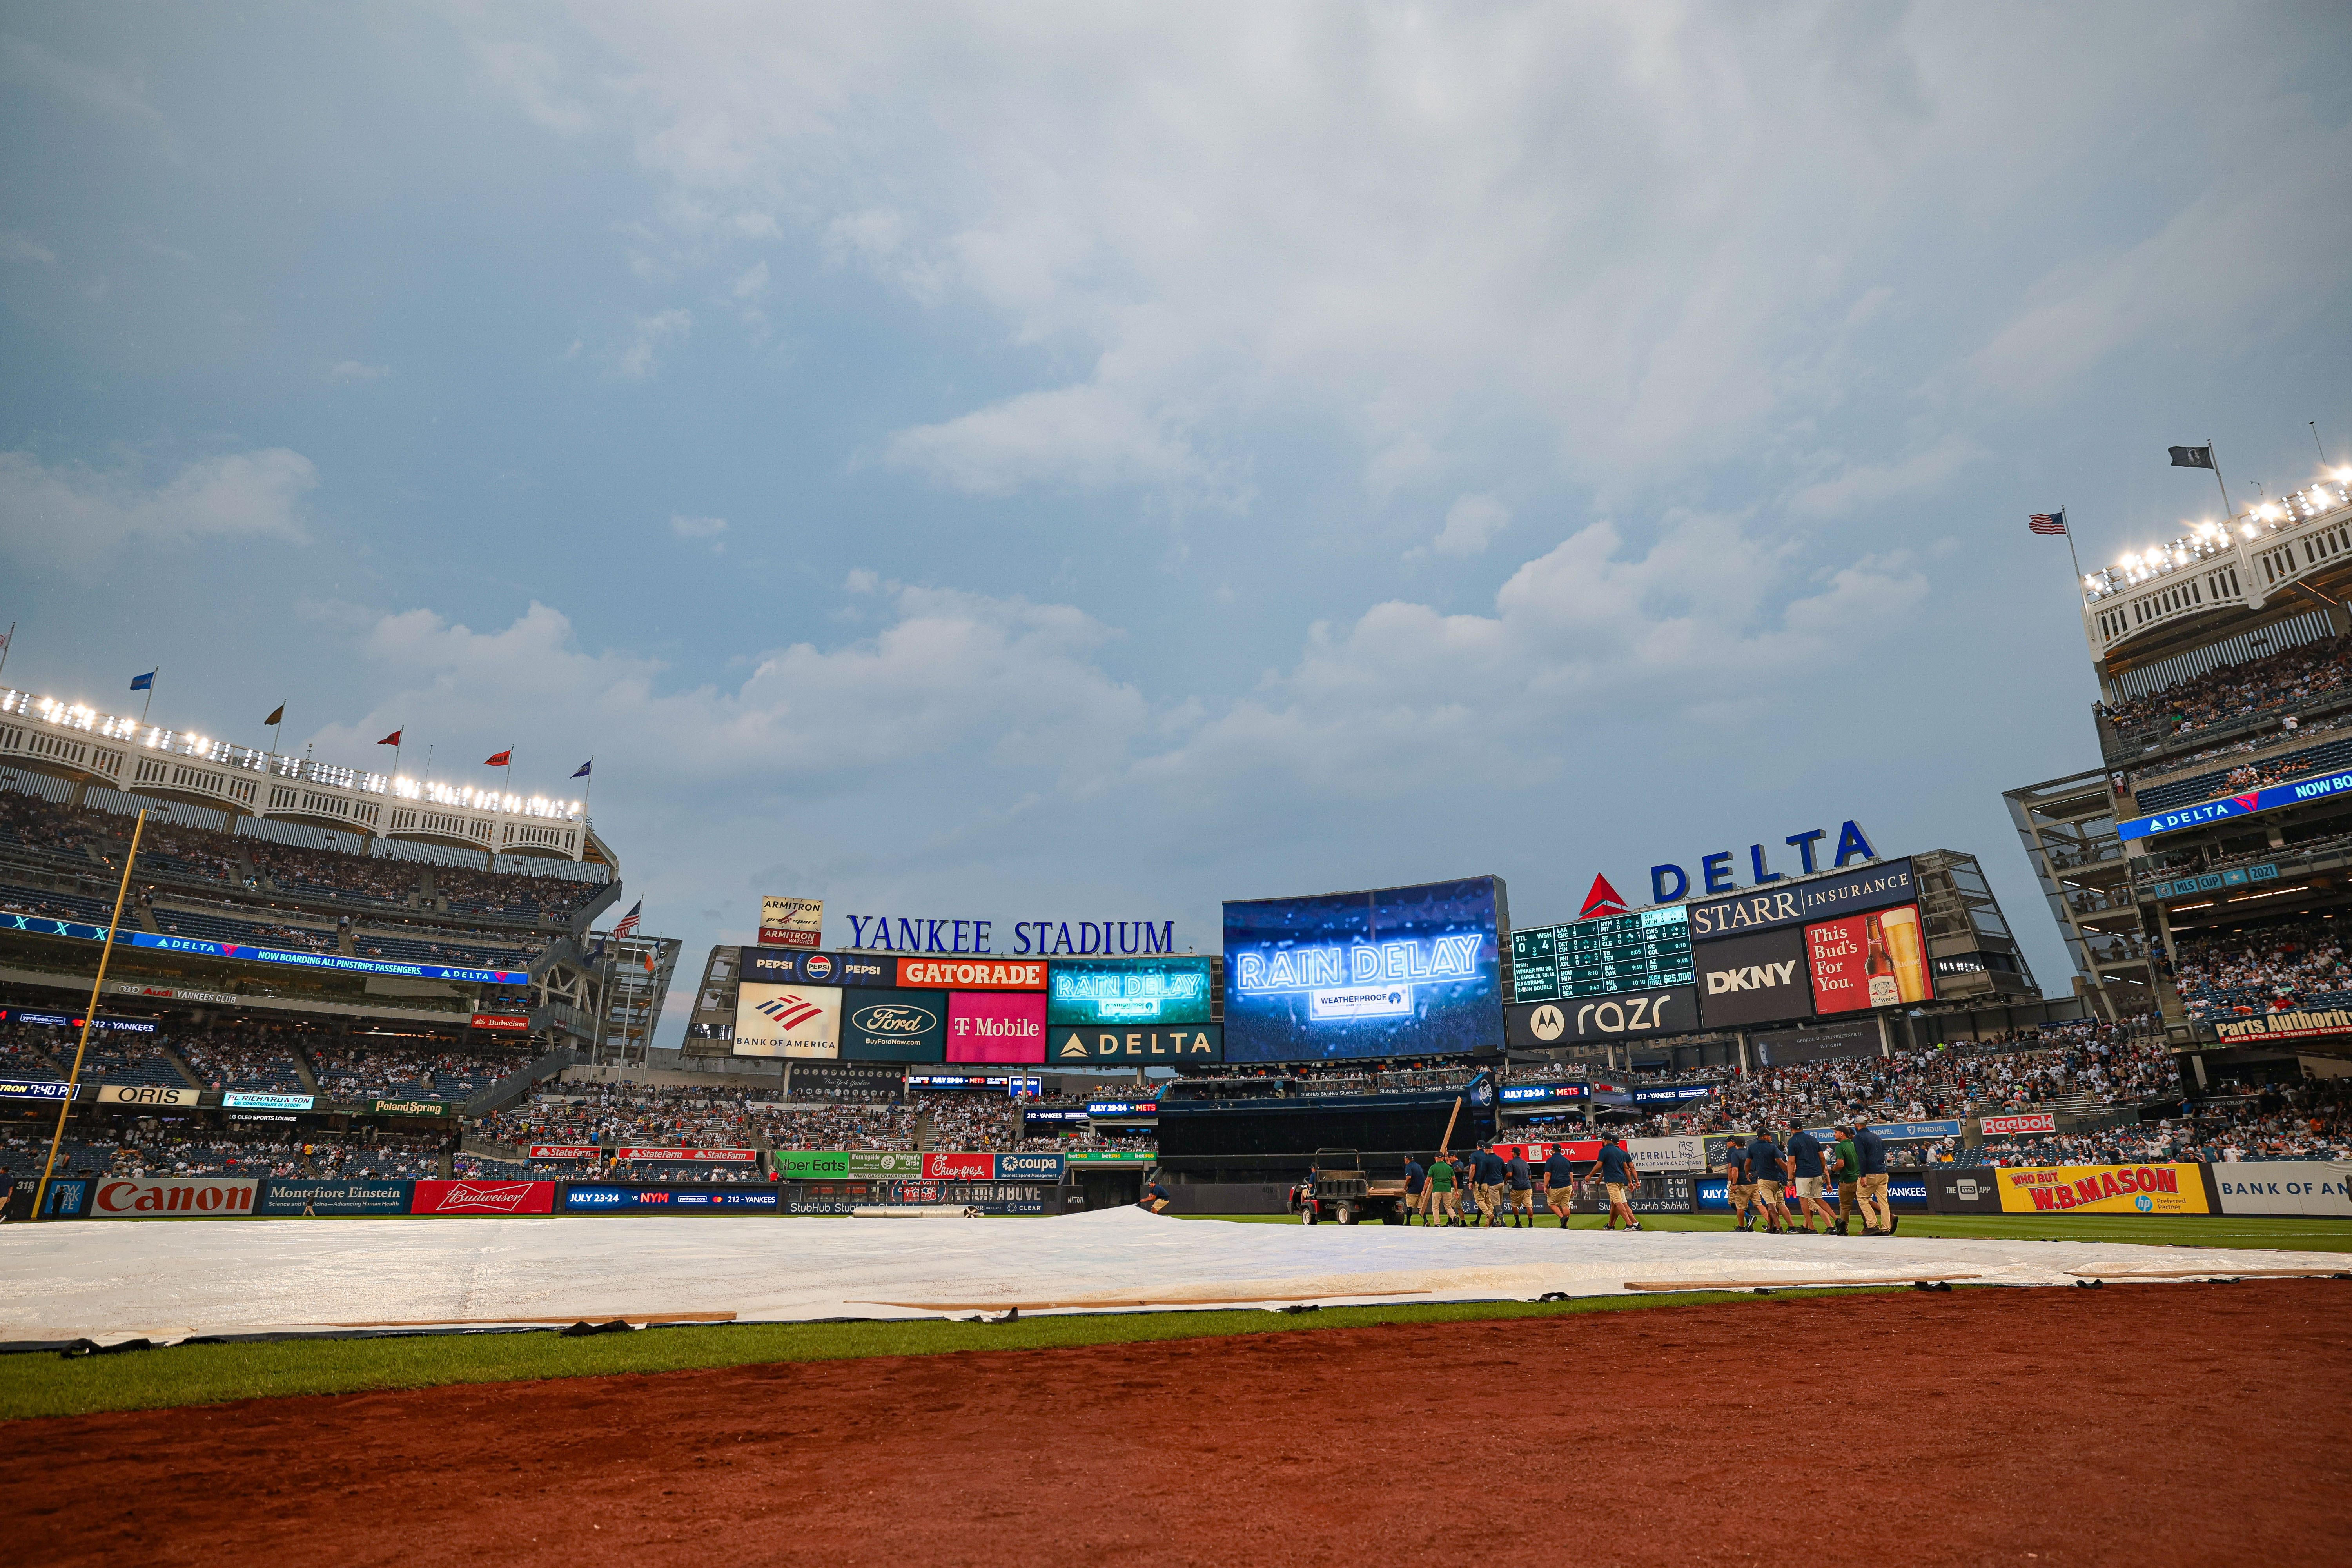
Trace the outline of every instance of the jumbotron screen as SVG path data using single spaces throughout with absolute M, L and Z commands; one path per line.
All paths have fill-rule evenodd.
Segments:
M 1506 888 L 1500 878 L 1482 877 L 1455 881 L 1298 898 L 1229 902 L 1223 905 L 1225 1060 L 1230 1062 L 1343 1059 L 1454 1053 L 1499 1047 L 1502 1041 L 1500 933 L 1508 931 Z

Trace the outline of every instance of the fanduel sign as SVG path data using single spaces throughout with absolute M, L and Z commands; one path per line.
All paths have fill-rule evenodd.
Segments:
M 1143 955 L 1173 952 L 1173 921 L 1014 921 L 1011 955 Z M 992 954 L 995 920 L 845 916 L 852 931 L 850 947 L 864 951 L 948 954 Z

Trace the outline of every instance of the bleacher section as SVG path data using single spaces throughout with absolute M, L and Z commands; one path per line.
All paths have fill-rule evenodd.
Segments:
M 2320 1010 L 2352 1006 L 2352 960 L 2347 960 L 2338 921 L 2325 917 L 2303 917 L 2202 935 L 2179 935 L 2174 954 L 2175 984 L 2190 1017 L 2201 1023 L 2287 1010 Z
M 2216 770 L 2141 790 L 2133 796 L 2138 812 L 2150 814 L 2215 798 L 2225 794 L 2252 790 L 2306 776 L 2352 767 L 2352 738 L 2340 739 L 2254 764 Z

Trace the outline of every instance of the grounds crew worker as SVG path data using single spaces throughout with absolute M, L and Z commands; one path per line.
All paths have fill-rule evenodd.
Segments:
M 1559 1217 L 1559 1228 L 1567 1228 L 1572 1206 L 1573 1165 L 1567 1154 L 1565 1145 L 1555 1143 L 1544 1167 L 1547 1187 L 1547 1207 Z
M 1898 1223 L 1892 1214 L 1887 1195 L 1888 1182 L 1885 1142 L 1867 1123 L 1854 1129 L 1854 1142 L 1861 1163 L 1859 1198 L 1867 1234 L 1894 1235 Z
M 1744 1151 L 1747 1173 L 1755 1188 L 1757 1205 L 1771 1234 L 1783 1234 L 1787 1215 L 1782 1201 L 1782 1188 L 1787 1164 L 1778 1145 L 1774 1143 L 1768 1130 L 1759 1126 Z
M 1610 1212 L 1604 1222 L 1604 1229 L 1614 1229 L 1617 1217 L 1622 1214 L 1628 1231 L 1643 1228 L 1630 1208 L 1630 1188 L 1638 1177 L 1631 1157 L 1617 1141 L 1603 1138 L 1600 1152 L 1600 1163 L 1610 1205 Z
M 1482 1147 L 1477 1151 L 1474 1161 L 1476 1187 L 1476 1204 L 1480 1215 L 1480 1226 L 1499 1226 L 1504 1187 L 1508 1175 L 1504 1163 L 1490 1147 Z
M 1725 1149 L 1727 1195 L 1733 1214 L 1735 1231 L 1748 1231 L 1752 1224 L 1756 1192 L 1752 1182 L 1748 1180 L 1744 1144 L 1738 1142 L 1727 1142 Z
M 1460 1224 L 1461 1212 L 1456 1185 L 1457 1173 L 1453 1160 L 1442 1152 L 1433 1156 L 1429 1168 L 1429 1211 L 1433 1223 L 1450 1226 Z
M 1799 1202 L 1795 1214 L 1806 1234 L 1812 1234 L 1812 1216 L 1818 1212 L 1823 1223 L 1823 1235 L 1832 1228 L 1834 1222 L 1822 1196 L 1824 1173 L 1824 1145 L 1811 1131 L 1793 1124 L 1788 1130 L 1787 1156 Z
M 1159 1172 L 1155 1175 L 1137 1205 L 1155 1215 L 1164 1214 L 1172 1202 L 1174 1194 Z
M 1514 1153 L 1507 1164 L 1513 1226 L 1532 1226 L 1532 1176 L 1526 1159 L 1524 1146 L 1514 1146 Z
M 1836 1140 L 1832 1148 L 1832 1161 L 1838 1187 L 1839 1202 L 1836 1235 L 1850 1236 L 1849 1221 L 1861 1213 L 1858 1198 L 1860 1173 L 1860 1157 L 1853 1141 L 1853 1124 L 1845 1123 L 1836 1126 Z
M 1409 1226 L 1415 1215 L 1422 1214 L 1423 1209 L 1426 1173 L 1416 1158 L 1409 1154 L 1405 1173 L 1406 1200 L 1405 1205 L 1406 1222 Z

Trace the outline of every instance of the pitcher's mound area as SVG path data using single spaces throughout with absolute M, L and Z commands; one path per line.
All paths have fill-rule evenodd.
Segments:
M 1417 1568 L 1432 1563 L 1960 1564 L 2341 1563 L 2352 1560 L 2348 1288 L 2336 1281 L 2284 1281 L 1769 1300 L 1442 1326 L 1401 1326 L 1054 1351 L 946 1355 L 441 1389 L 16 1423 L 0 1429 L 0 1499 L 13 1563 L 630 1563 L 1349 1564 L 1349 1568 Z

